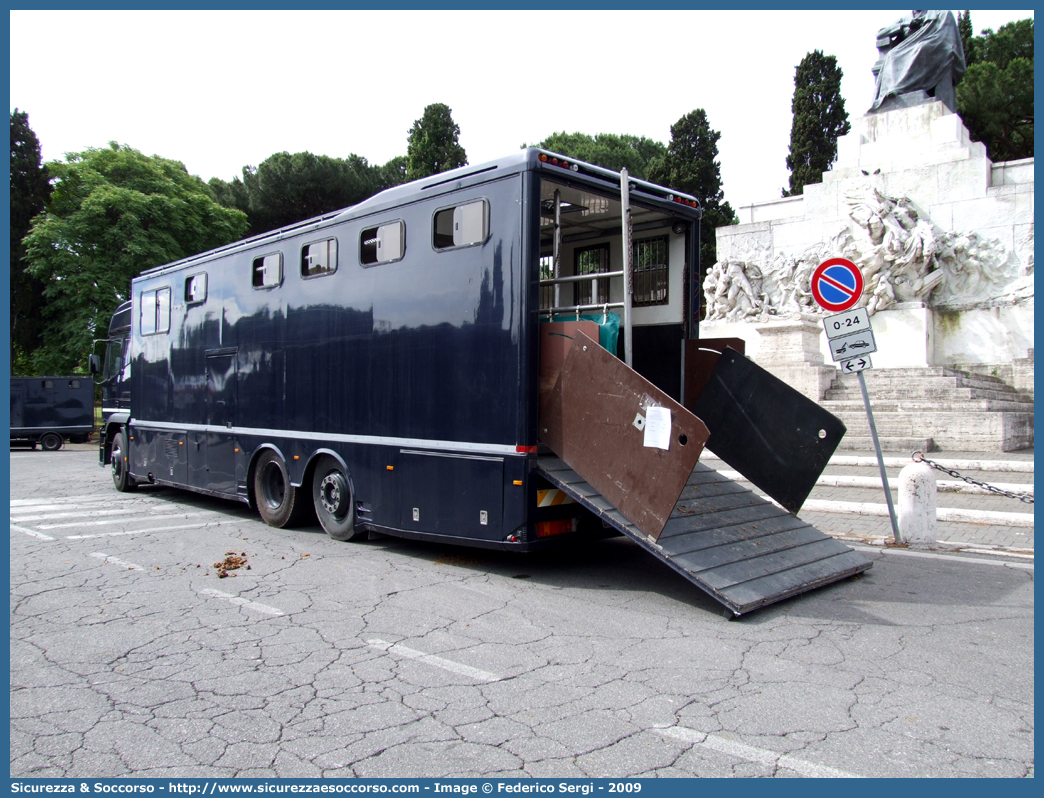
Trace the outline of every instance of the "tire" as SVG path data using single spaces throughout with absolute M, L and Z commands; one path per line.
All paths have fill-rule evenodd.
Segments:
M 332 539 L 340 541 L 362 541 L 368 539 L 368 532 L 355 529 L 355 502 L 350 480 L 341 465 L 331 456 L 322 456 L 316 465 L 312 482 L 312 494 L 315 513 L 322 527 Z
M 113 440 L 110 461 L 113 481 L 115 489 L 120 492 L 131 492 L 136 490 L 137 485 L 129 473 L 129 450 L 127 444 L 127 434 L 125 428 L 120 428 Z
M 41 448 L 45 451 L 58 451 L 62 446 L 64 442 L 61 435 L 51 432 L 45 434 L 41 437 L 40 442 Z
M 311 512 L 311 504 L 306 500 L 301 502 L 303 492 L 292 485 L 285 463 L 277 453 L 271 450 L 266 450 L 259 456 L 254 473 L 254 488 L 255 500 L 260 516 L 268 525 L 278 528 L 287 528 L 301 524 Z

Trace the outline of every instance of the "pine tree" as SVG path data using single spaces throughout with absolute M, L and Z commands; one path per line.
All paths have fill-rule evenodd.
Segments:
M 460 130 L 458 125 L 453 121 L 451 109 L 444 104 L 436 103 L 426 107 L 421 119 L 416 120 L 408 132 L 409 136 L 407 154 L 407 178 L 413 180 L 450 170 L 468 164 L 465 151 L 458 141 Z
M 43 332 L 42 311 L 44 303 L 43 282 L 26 271 L 24 238 L 29 232 L 32 219 L 42 212 L 51 193 L 47 168 L 41 164 L 41 153 L 38 138 L 29 126 L 27 113 L 21 112 L 16 108 L 10 119 L 10 209 L 11 227 L 10 282 L 11 362 L 13 374 L 26 373 L 28 356 L 41 345 Z
M 976 61 L 975 54 L 974 31 L 970 15 L 970 11 L 966 10 L 958 15 L 958 29 L 964 52 L 966 65 L 969 67 Z
M 990 29 L 983 30 L 981 36 L 971 38 L 970 48 L 974 57 L 957 88 L 957 111 L 973 139 L 986 145 L 988 157 L 995 162 L 1034 157 L 1034 20 L 1030 18 L 1003 25 L 996 33 Z
M 835 56 L 826 56 L 818 49 L 805 56 L 796 68 L 794 96 L 792 102 L 793 115 L 790 150 L 785 162 L 791 172 L 789 192 L 784 189 L 783 196 L 801 195 L 806 184 L 821 182 L 823 172 L 827 171 L 837 158 L 837 139 L 848 133 L 851 128 L 840 92 L 842 73 Z
M 700 286 L 708 270 L 716 263 L 716 243 L 715 230 L 719 227 L 735 224 L 738 220 L 730 204 L 724 200 L 717 145 L 722 133 L 711 129 L 704 109 L 696 109 L 680 119 L 671 128 L 671 142 L 663 159 L 651 164 L 649 180 L 694 196 L 700 200 L 703 208 L 700 254 Z

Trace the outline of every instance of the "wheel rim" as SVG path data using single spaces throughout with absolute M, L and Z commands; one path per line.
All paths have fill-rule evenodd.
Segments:
M 282 471 L 275 462 L 271 462 L 266 465 L 262 474 L 261 485 L 263 498 L 268 507 L 275 509 L 283 504 L 286 493 L 286 484 Z
M 123 454 L 119 436 L 113 444 L 111 459 L 111 467 L 113 478 L 118 481 L 121 477 L 123 472 Z
M 325 511 L 337 520 L 342 520 L 347 514 L 347 507 L 348 487 L 344 476 L 337 471 L 332 471 L 324 477 L 320 485 L 320 501 Z

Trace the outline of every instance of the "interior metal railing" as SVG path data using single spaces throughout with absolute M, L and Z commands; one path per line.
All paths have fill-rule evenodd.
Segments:
M 625 258 L 625 267 L 620 270 L 605 272 L 594 272 L 582 275 L 560 276 L 561 229 L 561 198 L 558 189 L 554 195 L 554 224 L 552 277 L 539 280 L 540 288 L 554 287 L 554 293 L 551 307 L 541 307 L 540 314 L 553 320 L 558 316 L 569 316 L 578 317 L 581 313 L 602 311 L 606 315 L 610 309 L 622 308 L 625 362 L 629 367 L 633 367 L 632 351 L 631 316 L 633 285 L 633 260 L 630 197 L 630 185 L 627 169 L 620 171 L 622 215 L 621 213 L 622 250 Z M 592 296 L 598 296 L 597 280 L 607 280 L 614 277 L 623 277 L 624 295 L 622 301 L 585 304 L 561 305 L 561 285 L 592 281 Z

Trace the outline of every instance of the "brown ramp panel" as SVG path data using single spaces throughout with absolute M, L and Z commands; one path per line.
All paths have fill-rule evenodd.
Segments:
M 584 334 L 582 330 L 576 330 L 540 419 L 540 439 L 560 458 L 579 473 L 646 535 L 656 539 L 662 532 L 709 435 L 705 424 L 673 399 Z M 669 411 L 670 429 L 666 431 L 666 449 L 646 444 L 646 416 L 652 416 L 652 408 Z
M 576 472 L 553 454 L 538 458 L 538 471 L 604 520 L 724 605 L 735 616 L 863 572 L 872 565 L 868 559 L 796 517 L 701 463 L 695 465 L 661 534 L 655 540 L 641 532 Z

